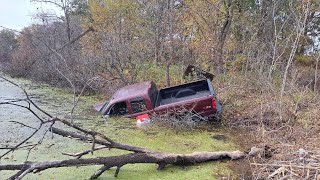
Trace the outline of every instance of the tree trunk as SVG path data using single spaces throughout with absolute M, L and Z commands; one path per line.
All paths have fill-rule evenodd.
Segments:
M 232 7 L 232 0 L 228 0 L 227 2 L 224 2 L 224 5 L 226 9 L 225 20 L 225 21 L 222 28 L 220 32 L 218 44 L 217 49 L 217 59 L 216 68 L 218 73 L 222 73 L 223 68 L 222 68 L 225 63 L 224 62 L 223 55 L 223 51 L 226 39 L 230 29 L 232 21 L 233 8 Z
M 260 26 L 258 30 L 258 34 L 259 48 L 260 46 L 263 54 L 262 58 L 264 59 L 260 62 L 263 62 L 260 66 L 260 71 L 263 70 L 264 66 L 264 62 L 268 62 L 266 63 L 271 65 L 272 61 L 273 53 L 274 51 L 272 47 L 274 47 L 274 39 L 275 33 L 274 35 L 275 30 L 274 17 L 275 9 L 274 1 L 272 0 L 262 0 L 261 4 L 260 21 Z
M 316 60 L 316 64 L 314 78 L 314 89 L 313 89 L 315 93 L 317 90 L 317 88 L 318 84 L 317 86 L 318 78 L 318 68 L 320 56 L 320 54 L 319 54 Z
M 243 158 L 247 155 L 240 151 L 234 151 L 230 152 L 222 151 L 220 152 L 206 152 L 187 154 L 178 154 L 156 153 L 134 153 L 116 156 L 103 157 L 99 157 L 86 159 L 74 159 L 64 160 L 50 161 L 35 163 L 29 163 L 13 165 L 0 165 L 0 170 L 19 170 L 18 173 L 9 178 L 10 180 L 19 179 L 23 178 L 26 174 L 33 172 L 39 172 L 50 168 L 69 167 L 75 166 L 102 165 L 103 167 L 98 171 L 91 176 L 91 179 L 95 179 L 99 177 L 104 171 L 113 167 L 117 167 L 116 175 L 118 174 L 121 167 L 127 164 L 144 163 L 153 163 L 158 164 L 158 170 L 164 169 L 166 165 L 177 165 L 182 166 L 189 165 L 216 160 L 228 159 L 235 160 Z
M 167 86 L 170 86 L 171 85 L 170 80 L 170 64 L 169 62 L 166 66 L 166 82 Z

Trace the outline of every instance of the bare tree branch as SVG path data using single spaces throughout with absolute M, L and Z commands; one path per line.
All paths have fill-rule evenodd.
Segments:
M 94 151 L 105 149 L 110 147 L 104 146 L 100 146 L 93 149 L 90 149 L 85 151 L 73 154 L 69 153 L 61 153 L 64 155 L 70 156 L 74 157 L 78 159 L 82 157 L 82 156 L 93 152 Z
M 240 159 L 246 157 L 245 153 L 239 151 L 235 151 L 229 152 L 222 151 L 220 152 L 207 152 L 187 154 L 177 154 L 155 153 L 137 153 L 115 156 L 104 157 L 100 157 L 85 159 L 75 159 L 55 161 L 50 161 L 35 163 L 30 163 L 15 165 L 0 165 L 0 170 L 21 170 L 11 179 L 21 179 L 27 174 L 31 172 L 39 172 L 50 168 L 65 167 L 77 166 L 96 165 L 102 165 L 110 167 L 117 167 L 115 176 L 119 173 L 120 169 L 123 165 L 129 164 L 142 163 L 162 163 L 168 165 L 170 164 L 175 165 L 190 165 L 198 163 L 216 160 L 227 159 L 235 160 Z

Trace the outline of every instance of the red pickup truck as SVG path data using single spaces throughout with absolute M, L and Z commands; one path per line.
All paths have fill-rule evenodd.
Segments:
M 158 90 L 154 82 L 148 81 L 130 85 L 123 87 L 114 93 L 111 100 L 95 108 L 99 110 L 104 116 L 136 117 L 143 114 L 153 114 L 174 113 L 178 111 L 194 112 L 206 119 L 217 119 L 221 112 L 221 106 L 217 98 L 213 87 L 209 79 L 206 79 L 167 88 Z

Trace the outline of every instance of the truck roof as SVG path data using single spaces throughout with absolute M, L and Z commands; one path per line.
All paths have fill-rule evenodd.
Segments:
M 153 82 L 151 81 L 144 81 L 146 82 L 142 82 L 130 85 L 125 86 L 116 91 L 112 97 L 111 96 L 111 101 L 115 102 L 122 101 L 139 97 L 144 96 L 147 94 L 148 94 L 149 89 L 150 89 Z

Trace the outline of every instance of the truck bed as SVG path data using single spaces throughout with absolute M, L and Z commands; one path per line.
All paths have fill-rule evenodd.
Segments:
M 198 81 L 173 87 L 162 89 L 159 92 L 156 104 L 156 106 L 160 106 L 169 104 L 174 103 L 185 101 L 190 99 L 194 99 L 203 97 L 208 96 L 213 93 L 210 90 L 207 80 L 200 80 L 202 81 Z
M 200 91 L 196 92 L 196 94 L 183 97 L 179 98 L 173 97 L 165 99 L 162 99 L 160 102 L 159 106 L 168 104 L 173 103 L 184 101 L 191 99 L 199 98 L 202 97 L 210 95 L 210 91 Z

